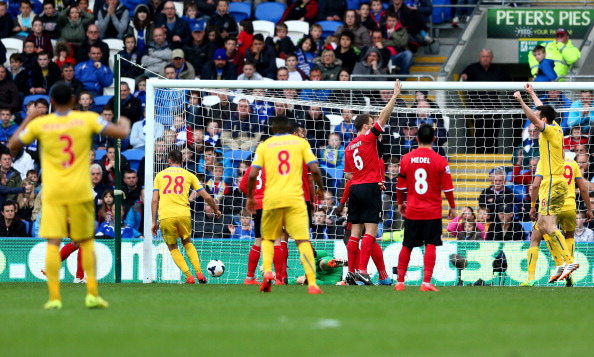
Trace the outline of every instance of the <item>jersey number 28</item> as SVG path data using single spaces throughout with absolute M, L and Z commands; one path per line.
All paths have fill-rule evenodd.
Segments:
M 185 180 L 183 176 L 177 176 L 173 179 L 170 175 L 166 175 L 162 177 L 168 182 L 163 190 L 163 194 L 171 194 L 172 192 L 176 194 L 182 194 L 184 190 L 184 189 L 183 185 Z M 174 190 L 170 189 L 172 183 L 174 184 L 173 189 Z

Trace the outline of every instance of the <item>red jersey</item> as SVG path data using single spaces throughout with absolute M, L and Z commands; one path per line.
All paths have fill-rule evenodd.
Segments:
M 258 176 L 256 181 L 256 185 L 254 189 L 254 197 L 257 202 L 256 209 L 258 210 L 263 208 L 263 203 L 265 184 L 266 180 L 264 171 L 265 170 L 261 169 Z M 250 166 L 246 171 L 239 184 L 239 188 L 246 196 L 248 193 L 247 187 L 249 175 L 251 171 L 252 167 Z
M 447 192 L 455 190 L 454 189 L 447 159 L 430 149 L 426 148 L 417 148 L 402 157 L 397 185 L 397 190 L 408 190 L 405 217 L 412 220 L 429 220 L 442 218 L 442 198 L 441 191 Z
M 381 160 L 378 153 L 377 138 L 384 131 L 376 122 L 373 127 L 365 134 L 357 136 L 345 149 L 345 168 L 344 173 L 352 173 L 352 184 L 374 183 L 378 183 L 384 180 L 382 173 L 384 169 L 383 166 L 383 160 Z
M 311 199 L 311 192 L 309 182 L 309 176 L 310 174 L 308 165 L 304 164 L 302 174 L 303 189 L 305 201 L 310 203 Z

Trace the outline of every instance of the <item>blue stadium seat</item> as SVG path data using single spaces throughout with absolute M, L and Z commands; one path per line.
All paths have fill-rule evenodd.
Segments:
M 530 239 L 531 232 L 533 227 L 533 222 L 531 221 L 527 221 L 529 222 L 520 222 L 520 223 L 522 226 L 525 233 L 525 239 L 528 240 Z
M 98 163 L 98 161 L 106 155 L 106 150 L 96 150 L 96 158 L 95 162 Z
M 229 151 L 225 151 L 223 155 L 224 159 L 230 160 L 234 162 L 236 162 L 246 160 L 250 158 L 253 153 L 251 151 L 237 150 L 227 150 Z
M 46 99 L 50 104 L 50 97 L 47 95 L 40 94 L 36 94 L 34 95 L 29 95 L 25 97 L 24 96 L 23 105 L 23 111 L 27 112 L 26 111 L 27 104 L 32 101 L 36 101 L 36 100 L 41 98 Z
M 263 20 L 270 21 L 276 24 L 281 19 L 286 7 L 284 4 L 275 2 L 264 2 L 259 4 L 256 8 L 255 15 L 256 20 Z
M 132 169 L 136 171 L 138 171 L 138 169 L 140 162 L 145 155 L 145 151 L 144 150 L 140 150 L 130 149 L 132 150 L 127 150 L 121 153 L 129 162 L 131 170 Z
M 94 98 L 94 102 L 95 106 L 99 109 L 97 110 L 101 111 L 103 107 L 103 105 L 104 107 L 113 96 L 111 95 L 103 95 L 101 96 L 97 96 Z
M 433 7 L 432 20 L 433 24 L 440 24 L 444 22 L 448 21 L 452 19 L 452 7 Z M 433 0 L 433 5 L 451 5 L 451 0 Z
M 245 19 L 249 19 L 251 16 L 251 5 L 246 3 L 240 2 L 230 2 L 229 5 L 229 13 L 235 18 L 237 22 L 239 22 Z
M 322 26 L 323 32 L 322 36 L 325 38 L 329 36 L 334 34 L 338 28 L 339 27 L 343 25 L 343 23 L 338 21 L 321 21 L 316 23 Z

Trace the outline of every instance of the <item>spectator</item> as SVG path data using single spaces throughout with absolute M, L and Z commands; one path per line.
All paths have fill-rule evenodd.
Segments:
M 381 18 L 384 11 L 382 0 L 372 0 L 370 6 L 370 16 L 373 21 L 376 25 L 376 26 L 378 30 L 381 23 Z
M 268 78 L 274 79 L 277 71 L 276 60 L 276 55 L 274 48 L 265 44 L 262 34 L 256 34 L 254 36 L 251 49 L 246 54 L 246 60 L 249 60 L 255 63 L 257 72 Z
M 142 114 L 142 104 L 140 100 L 131 95 L 130 89 L 128 83 L 124 82 L 121 82 L 120 87 L 120 115 L 126 117 L 130 120 L 132 124 L 137 122 L 141 120 Z M 115 101 L 113 97 L 108 101 L 107 106 L 114 108 Z
M 326 220 L 326 212 L 322 209 L 318 208 L 313 214 L 313 219 L 310 230 L 311 239 L 317 240 L 326 239 L 330 239 L 330 234 L 328 226 Z
M 544 96 L 540 97 L 541 101 L 546 105 L 551 105 L 557 112 L 562 118 L 560 125 L 565 133 L 568 133 L 569 131 L 568 125 L 569 111 L 560 112 L 559 109 L 567 109 L 571 107 L 571 100 L 568 99 L 562 91 L 556 90 L 550 90 Z
M 207 123 L 206 127 L 206 131 L 203 135 L 203 143 L 210 146 L 217 148 L 221 146 L 220 139 L 221 128 L 219 128 L 219 124 L 216 120 L 212 120 Z
M 478 114 L 473 116 L 474 120 L 475 147 L 477 153 L 494 153 L 497 151 L 496 142 L 501 124 L 502 120 L 500 115 L 482 115 Z M 461 80 L 476 81 L 494 81 L 498 82 L 511 80 L 509 76 L 499 65 L 492 64 L 493 56 L 493 52 L 489 49 L 482 49 L 480 52 L 480 58 L 479 62 L 468 65 L 460 76 Z M 469 91 L 467 100 L 469 109 L 488 109 L 499 108 L 501 105 L 497 91 Z
M 241 149 L 242 150 L 250 150 L 258 144 L 261 135 L 257 117 L 256 115 L 252 114 L 250 105 L 247 99 L 240 99 L 237 108 L 237 112 L 231 112 L 230 120 L 223 121 L 223 132 L 221 138 L 221 142 L 223 146 L 227 146 L 233 150 Z
M 56 55 L 53 60 L 57 64 L 60 69 L 62 69 L 62 67 L 65 63 L 69 63 L 75 66 L 76 62 L 73 55 L 72 47 L 67 43 L 62 41 L 56 44 Z
M 238 50 L 245 56 L 246 52 L 250 49 L 253 41 L 254 31 L 252 22 L 247 19 L 243 19 L 245 20 L 240 21 L 239 25 L 240 27 L 240 31 L 237 38 L 238 46 Z
M 312 148 L 318 148 L 323 145 L 330 131 L 330 121 L 324 114 L 319 106 L 306 107 L 306 113 L 301 126 L 307 131 L 307 135 L 306 139 L 310 142 Z
M 14 23 L 11 15 L 7 11 L 7 2 L 0 2 L 0 38 L 8 38 L 12 36 L 12 31 Z
M 213 177 L 206 182 L 206 186 L 215 200 L 220 204 L 222 203 L 225 197 L 231 193 L 231 187 L 226 184 L 223 179 L 224 171 L 224 167 L 219 163 L 215 163 L 213 173 Z
M 426 23 L 427 22 L 420 11 L 415 8 L 411 8 L 404 4 L 404 0 L 392 0 L 392 4 L 388 9 L 386 13 L 395 13 L 398 19 L 407 30 L 409 34 L 409 48 L 415 53 L 417 47 L 430 44 L 434 41 L 427 32 L 429 30 Z M 383 22 L 387 20 L 382 17 Z
M 266 100 L 258 99 L 266 96 L 266 91 L 263 89 L 253 89 L 251 93 L 254 98 L 254 100 L 251 105 L 252 113 L 257 116 L 257 120 L 259 124 L 259 131 L 262 133 L 266 133 L 268 128 L 266 128 L 269 118 L 274 114 L 274 105 L 270 102 L 264 101 Z
M 369 30 L 361 24 L 360 15 L 353 9 L 346 11 L 344 15 L 344 25 L 337 28 L 334 34 L 336 36 L 341 36 L 345 30 L 349 30 L 353 34 L 352 43 L 353 46 L 360 50 L 371 46 L 372 44 Z
M 208 25 L 205 30 L 206 34 L 207 40 L 208 41 L 213 44 L 215 48 L 220 48 L 224 47 L 224 40 L 221 36 L 219 29 L 216 26 L 212 25 Z
M 154 29 L 154 25 L 152 22 L 152 17 L 149 15 L 150 11 L 147 5 L 143 4 L 139 4 L 134 10 L 132 22 L 128 28 L 126 35 L 131 35 L 136 39 L 136 43 L 137 49 L 140 54 L 144 53 L 147 46 L 152 40 L 152 34 Z
M 556 37 L 554 41 L 544 43 L 540 44 L 545 47 L 546 58 L 554 61 L 555 63 L 554 70 L 558 77 L 558 81 L 564 81 L 564 78 L 568 73 L 572 65 L 581 58 L 580 50 L 574 46 L 569 38 L 569 34 L 567 30 L 563 28 L 559 28 L 556 32 Z M 528 60 L 532 75 L 536 76 L 539 69 L 539 62 L 532 53 L 528 53 Z
M 122 77 L 136 78 L 144 74 L 144 70 L 140 67 L 142 63 L 142 58 L 143 52 L 137 47 L 136 42 L 134 35 L 126 35 L 124 38 L 124 50 L 119 51 L 118 54 L 125 60 L 120 62 L 120 69 Z
M 49 35 L 51 39 L 57 40 L 60 35 L 60 28 L 58 24 L 59 14 L 56 10 L 55 4 L 53 0 L 44 0 L 43 5 L 43 13 L 39 17 L 43 24 L 43 33 Z
M 230 233 L 228 226 L 232 224 L 231 216 L 227 215 L 223 215 L 219 219 L 209 205 L 204 205 L 203 211 L 195 211 L 192 222 L 194 222 L 193 230 L 197 238 L 209 239 L 210 238 L 230 238 Z
M 486 208 L 491 212 L 499 212 L 499 208 L 505 206 L 513 207 L 512 206 L 515 200 L 513 191 L 505 186 L 505 171 L 500 168 L 496 168 L 491 175 L 491 186 L 483 190 L 478 198 L 480 208 Z M 495 213 L 491 213 L 491 220 L 494 220 Z
M 225 90 L 216 94 L 219 98 L 219 103 L 218 103 L 211 107 L 212 113 L 213 118 L 220 121 L 224 123 L 228 121 L 231 117 L 231 113 L 237 112 L 237 104 L 230 102 L 227 94 Z
M 274 48 L 276 55 L 276 57 L 280 58 L 285 59 L 288 54 L 295 52 L 295 47 L 290 37 L 288 37 L 288 29 L 287 25 L 280 21 L 275 28 L 275 35 L 273 38 L 269 37 L 266 39 L 267 45 Z
M 371 6 L 368 2 L 364 2 L 360 4 L 359 10 L 360 20 L 361 25 L 365 27 L 368 31 L 372 32 L 379 29 L 379 17 L 377 23 L 374 17 L 371 13 Z M 383 8 L 381 1 L 379 1 L 380 12 L 378 16 L 380 15 Z
M 514 165 L 512 173 L 512 180 L 514 184 L 525 185 L 529 188 L 533 180 L 539 160 L 539 157 L 534 157 L 530 158 L 528 168 L 527 170 L 523 170 L 523 156 L 521 152 L 520 152 Z M 529 194 L 528 190 L 526 193 Z
M 9 138 L 17 131 L 18 125 L 12 121 L 12 114 L 9 108 L 0 108 L 0 118 L 1 122 L 0 133 L 0 143 L 4 145 L 8 142 Z
M 573 151 L 577 145 L 588 145 L 588 138 L 582 134 L 582 129 L 578 126 L 574 126 L 571 130 L 571 134 L 564 137 L 563 142 L 563 150 Z
M 280 21 L 283 22 L 291 20 L 295 20 L 304 21 L 309 23 L 313 23 L 317 21 L 318 9 L 318 0 L 297 0 L 286 9 Z
M 221 48 L 216 50 L 213 57 L 213 60 L 205 64 L 205 65 L 202 69 L 202 79 L 230 80 L 236 79 L 236 67 L 232 64 L 228 62 L 225 50 Z
M 1 212 L 3 217 L 0 220 L 0 237 L 28 237 L 26 226 L 17 216 L 18 204 L 14 201 L 10 201 L 3 202 Z
M 328 135 L 327 145 L 320 147 L 320 150 L 318 152 L 319 162 L 320 168 L 324 169 L 333 168 L 344 170 L 344 147 L 341 142 L 340 137 L 337 133 L 332 133 Z
M 115 216 L 110 212 L 106 214 L 106 220 L 100 224 L 98 228 L 95 236 L 98 238 L 115 238 L 115 221 L 114 223 Z M 132 227 L 128 225 L 124 219 L 126 216 L 122 206 L 122 211 L 121 218 L 122 216 L 121 229 L 121 238 L 141 238 L 142 234 Z
M 418 127 L 415 120 L 404 119 L 403 121 L 394 127 L 396 128 L 400 128 L 397 139 L 393 141 L 391 148 L 391 154 L 396 156 L 401 157 L 417 147 L 416 135 L 418 131 Z M 392 125 L 390 125 L 390 130 L 392 130 Z
M 346 0 L 318 0 L 318 20 L 321 21 L 327 20 L 328 21 L 342 21 L 341 16 L 345 12 L 346 8 Z
M 237 38 L 233 36 L 229 36 L 225 41 L 224 46 L 226 53 L 227 61 L 235 66 L 237 71 L 237 76 L 243 73 L 244 58 L 244 54 L 240 52 L 237 48 Z
M 153 40 L 147 48 L 146 51 L 141 60 L 142 64 L 146 69 L 146 73 L 154 72 L 159 73 L 163 70 L 164 66 L 169 62 L 172 56 L 172 51 L 166 38 L 166 34 L 163 28 L 158 27 L 153 30 Z
M 524 231 L 521 225 L 514 218 L 514 211 L 512 205 L 502 205 L 498 207 L 498 216 L 499 220 L 490 226 L 487 235 L 487 240 L 506 241 L 519 241 L 524 240 Z
M 240 225 L 236 227 L 234 224 L 228 226 L 228 230 L 230 231 L 232 239 L 255 239 L 255 232 L 253 226 L 252 217 L 246 209 L 242 209 L 240 215 Z
M 139 149 L 144 150 L 146 137 L 145 132 L 146 119 L 144 119 L 133 123 L 130 136 L 130 144 L 133 149 Z M 155 138 L 159 138 L 163 136 L 164 128 L 162 124 L 155 122 Z
M 536 45 L 532 51 L 534 57 L 538 63 L 537 68 L 536 74 L 534 77 L 534 82 L 551 82 L 557 80 L 557 75 L 554 70 L 555 62 L 551 59 L 546 59 L 546 52 L 544 46 Z
M 29 70 L 34 66 L 37 61 L 37 53 L 35 49 L 35 44 L 33 41 L 29 40 L 25 40 L 23 46 L 23 53 L 22 51 L 21 55 L 23 58 L 23 62 L 25 69 Z
M 32 6 L 30 0 L 20 0 L 20 5 L 19 9 L 21 14 L 16 15 L 14 19 L 14 25 L 13 32 L 15 37 L 20 38 L 26 38 L 32 31 L 32 23 L 36 15 L 32 10 Z
M 21 178 L 26 180 L 27 172 L 34 169 L 34 161 L 30 154 L 23 148 L 17 153 L 13 159 L 12 167 L 17 171 L 20 172 Z
M 90 59 L 88 61 L 77 64 L 75 68 L 75 77 L 82 82 L 85 90 L 95 95 L 102 95 L 104 88 L 113 85 L 113 73 L 109 67 L 101 62 L 102 52 L 101 47 L 97 44 L 90 46 L 89 55 Z
M 27 93 L 29 88 L 29 83 L 28 73 L 23 66 L 23 61 L 21 53 L 13 53 L 10 57 L 10 75 L 13 81 L 16 85 L 18 92 L 23 93 Z
M 487 235 L 485 228 L 483 224 L 474 222 L 476 219 L 474 214 L 474 210 L 470 207 L 467 206 L 462 208 L 460 215 L 456 217 L 448 223 L 447 230 L 450 233 L 459 240 L 468 240 L 467 236 L 466 234 L 471 232 L 466 232 L 465 224 L 468 222 L 473 222 L 474 224 L 474 231 L 478 232 L 480 236 L 472 240 L 485 239 Z
M 514 164 L 517 160 L 521 152 L 523 159 L 521 166 L 525 167 L 529 166 L 529 162 L 531 158 L 540 156 L 539 143 L 538 138 L 539 140 L 540 131 L 537 130 L 533 124 L 530 124 L 527 129 L 528 133 L 528 137 L 522 141 L 522 143 L 515 149 L 513 159 Z
M 184 17 L 183 15 L 181 19 L 182 19 L 187 22 L 190 27 L 191 28 L 193 24 L 197 23 L 198 22 L 202 22 L 204 25 L 204 20 L 201 16 L 198 10 L 198 7 L 195 2 L 192 2 L 184 4 Z
M 37 17 L 32 23 L 32 29 L 31 33 L 27 36 L 26 40 L 30 40 L 34 42 L 37 54 L 44 51 L 53 59 L 53 48 L 51 40 L 51 37 L 43 32 L 43 21 Z
M 233 16 L 228 13 L 229 7 L 229 0 L 217 0 L 216 14 L 209 19 L 208 26 L 214 26 L 218 29 L 220 33 L 222 38 L 225 39 L 231 36 L 237 36 L 239 31 L 238 30 L 237 22 Z
M 313 63 L 315 46 L 314 48 L 314 39 L 310 36 L 304 36 L 298 43 L 297 49 L 295 54 L 297 58 L 297 67 L 307 76 L 309 76 L 311 70 L 314 66 Z
M 164 126 L 169 127 L 173 124 L 174 117 L 183 115 L 185 108 L 185 102 L 186 94 L 182 91 L 172 91 L 165 89 L 158 89 L 155 94 L 157 102 L 161 104 L 156 109 L 156 121 Z M 174 65 L 167 65 L 165 68 L 165 77 L 168 79 L 176 79 L 176 73 Z
M 589 228 L 585 227 L 585 223 L 587 218 L 585 213 L 583 211 L 579 211 L 577 214 L 576 224 L 576 228 L 574 232 L 574 236 L 575 242 L 594 242 L 594 232 Z
M 7 180 L 5 185 L 9 187 L 22 187 L 22 182 L 21 173 L 14 168 L 12 164 L 12 157 L 9 152 L 5 152 L 0 155 L 0 171 L 3 172 Z M 17 195 L 10 194 L 6 197 L 9 199 L 15 199 Z
M 331 91 L 326 89 L 303 89 L 300 94 L 300 99 L 308 101 L 308 100 L 315 101 L 324 101 L 322 102 L 328 101 Z M 311 81 L 322 81 L 322 70 L 318 67 L 314 67 L 310 72 L 310 77 L 309 75 Z
M 212 43 L 204 40 L 205 34 L 204 29 L 204 25 L 200 23 L 196 23 L 191 27 L 192 33 L 191 32 L 192 39 L 189 44 L 189 45 L 183 48 L 188 60 L 198 72 L 197 75 L 201 76 L 201 71 L 213 57 L 216 49 Z
M 7 75 L 7 69 L 2 65 L 0 65 L 0 108 L 9 108 L 12 112 L 16 112 L 21 109 L 18 89 L 16 85 Z
M 137 87 L 134 93 L 133 94 L 134 97 L 139 99 L 141 101 L 142 107 L 143 116 L 145 115 L 146 97 L 146 82 L 147 78 L 146 76 L 142 76 L 138 78 L 137 83 Z
M 482 240 L 486 239 L 481 235 L 483 234 L 477 228 L 477 223 L 473 219 L 469 219 L 462 222 L 463 229 L 457 236 L 457 240 Z
M 90 169 L 91 177 L 91 181 L 93 189 L 94 201 L 96 207 L 98 208 L 102 202 L 101 198 L 105 190 L 110 189 L 108 185 L 102 182 L 103 172 L 102 168 L 99 164 L 91 164 Z
M 8 198 L 8 196 L 16 198 L 18 194 L 26 192 L 26 188 L 21 185 L 17 186 L 10 186 L 12 187 L 7 186 L 8 180 L 5 173 L 0 170 L 0 205 L 4 203 Z M 20 174 L 19 177 L 20 179 Z
M 389 51 L 389 57 L 392 61 L 392 64 L 398 68 L 398 73 L 406 75 L 410 74 L 410 67 L 413 62 L 413 54 L 410 50 L 408 45 L 409 39 L 408 33 L 406 29 L 398 19 L 397 15 L 393 13 L 388 13 L 386 16 L 386 21 L 383 38 L 388 38 L 381 42 L 380 49 L 384 48 Z M 374 46 L 380 45 L 375 43 L 374 42 Z
M 417 100 L 413 106 L 414 109 L 420 109 L 413 114 L 413 119 L 417 127 L 422 124 L 427 123 L 435 127 L 435 139 L 433 146 L 433 150 L 445 156 L 442 146 L 447 142 L 447 132 L 442 114 L 431 110 L 439 109 L 439 107 L 433 102 L 426 98 L 427 92 L 417 91 Z
M 342 122 L 335 127 L 334 131 L 338 134 L 341 141 L 345 143 L 350 143 L 355 137 L 357 133 L 352 120 L 353 118 L 353 111 L 347 108 L 341 109 Z
M 71 7 L 67 7 L 59 16 L 58 21 L 58 25 L 60 29 L 60 40 L 77 45 L 81 45 L 85 39 L 85 29 L 95 21 L 93 15 L 87 12 L 83 12 L 77 7 L 73 6 Z
M 96 15 L 101 38 L 112 38 L 123 39 L 128 27 L 130 21 L 128 8 L 122 4 L 119 0 L 105 0 L 105 4 L 101 8 Z
M 361 53 L 356 47 L 352 46 L 353 37 L 353 33 L 348 30 L 344 30 L 340 35 L 339 45 L 334 51 L 336 58 L 342 62 L 342 67 L 347 69 L 348 73 L 352 72 L 355 65 L 358 61 L 360 53 Z
M 288 54 L 285 60 L 286 62 L 287 76 L 288 76 L 287 80 L 292 81 L 303 81 L 307 80 L 307 76 L 304 71 L 297 67 L 298 63 L 297 56 L 294 54 Z
M 571 109 L 576 109 L 583 108 L 579 111 L 570 111 L 568 119 L 568 125 L 570 129 L 576 126 L 581 128 L 584 133 L 589 133 L 591 127 L 590 123 L 593 118 L 594 120 L 594 110 L 592 110 L 592 104 L 594 95 L 592 90 L 584 90 L 580 92 L 580 99 L 572 103 Z
M 387 74 L 387 68 L 382 67 L 382 58 L 380 53 L 377 49 L 373 47 L 368 49 L 365 55 L 360 62 L 356 64 L 353 70 L 353 75 L 367 75 L 367 77 L 358 77 L 353 80 L 365 80 L 367 81 L 372 80 L 381 81 L 386 79 L 384 78 L 374 76 L 383 75 Z
M 162 28 L 166 31 L 167 41 L 171 46 L 173 48 L 181 48 L 190 43 L 191 35 L 190 27 L 188 23 L 177 16 L 173 1 L 167 1 L 164 6 L 163 13 L 155 16 L 155 28 Z
M 172 51 L 172 57 L 170 65 L 174 67 L 176 75 L 175 79 L 195 79 L 196 77 L 195 70 L 192 64 L 186 61 L 184 52 L 180 49 L 176 49 Z M 161 73 L 164 74 L 164 71 Z
M 310 27 L 310 31 L 309 35 L 312 39 L 313 44 L 312 45 L 311 50 L 313 53 L 314 57 L 320 56 L 322 51 L 323 51 L 325 44 L 324 38 L 322 37 L 323 31 L 321 25 L 317 24 L 312 24 Z
M 88 60 L 90 48 L 94 45 L 99 46 L 102 52 L 102 57 L 101 55 L 100 61 L 103 65 L 108 66 L 109 64 L 109 55 L 110 51 L 108 45 L 100 39 L 99 34 L 99 29 L 97 25 L 92 24 L 87 27 L 86 33 L 86 37 L 76 52 L 75 57 L 76 63 L 79 64 Z
M 75 110 L 84 111 L 94 111 L 99 112 L 99 110 L 94 104 L 93 98 L 91 94 L 87 91 L 82 91 L 78 97 L 77 104 L 74 108 Z
M 256 72 L 255 64 L 251 61 L 246 61 L 243 66 L 243 73 L 237 77 L 237 80 L 263 80 L 263 79 L 262 75 Z
M 92 137 L 92 148 L 96 150 L 105 150 L 109 144 L 112 140 L 111 138 L 105 135 L 101 134 L 94 134 Z M 105 121 L 109 122 L 113 122 L 114 112 L 112 107 L 108 105 L 104 105 L 101 110 L 101 116 Z
M 34 207 L 36 195 L 35 192 L 35 187 L 32 181 L 28 179 L 23 179 L 23 187 L 25 187 L 25 192 L 18 194 L 17 199 L 18 207 L 18 214 L 19 218 L 28 222 L 32 222 L 32 214 Z
M 149 17 L 154 19 L 157 15 L 162 13 L 164 9 L 164 1 L 162 0 L 150 0 L 148 1 L 148 5 L 150 12 Z
M 111 187 L 115 187 L 115 147 L 111 142 L 107 147 L 105 156 L 98 160 L 99 165 L 102 169 L 102 181 Z M 120 171 L 124 172 L 129 169 L 129 165 L 128 161 L 125 156 L 120 154 L 119 162 L 120 164 Z
M 468 22 L 472 14 L 474 7 L 456 7 L 453 9 L 454 15 L 452 22 L 452 27 L 458 27 L 459 22 Z M 462 5 L 466 4 L 471 5 L 475 5 L 479 0 L 457 0 L 457 5 Z
M 48 53 L 43 51 L 38 53 L 37 64 L 31 69 L 30 79 L 31 87 L 29 92 L 32 94 L 49 94 L 49 90 L 56 82 L 60 80 L 60 70 L 57 64 L 51 61 Z
M 138 184 L 138 178 L 137 173 L 134 169 L 129 169 L 123 172 L 123 182 L 124 180 L 123 190 L 125 197 L 123 204 L 126 212 L 139 200 L 141 200 L 141 196 L 142 188 Z
M 477 219 L 476 217 L 477 224 L 482 223 L 485 228 L 485 231 L 488 232 L 492 221 L 490 213 L 488 209 L 479 207 L 478 211 L 477 212 Z

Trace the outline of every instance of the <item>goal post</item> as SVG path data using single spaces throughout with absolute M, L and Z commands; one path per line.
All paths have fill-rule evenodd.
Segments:
M 172 147 L 184 148 L 188 146 L 163 143 L 171 133 L 163 133 L 175 125 L 174 120 L 182 120 L 186 127 L 190 125 L 187 135 L 211 121 L 223 122 L 212 103 L 201 103 L 205 98 L 233 102 L 231 112 L 238 114 L 237 103 L 245 100 L 254 111 L 255 103 L 268 103 L 269 116 L 276 112 L 275 104 L 280 104 L 304 121 L 314 133 L 307 139 L 315 145 L 316 155 L 321 155 L 329 135 L 334 132 L 336 123 L 341 123 L 342 109 L 349 109 L 356 113 L 369 113 L 376 116 L 383 108 L 383 100 L 394 87 L 394 81 L 227 81 L 205 80 L 169 80 L 150 78 L 146 85 L 146 133 L 144 190 L 144 241 L 142 255 L 143 279 L 144 283 L 178 281 L 181 275 L 171 263 L 165 245 L 151 234 L 151 207 L 154 175 L 164 167 L 166 151 Z M 480 191 L 489 186 L 489 172 L 502 166 L 507 174 L 513 166 L 514 150 L 527 134 L 525 117 L 521 108 L 513 96 L 514 91 L 524 91 L 525 82 L 406 82 L 402 85 L 401 104 L 393 110 L 397 117 L 386 135 L 384 157 L 388 164 L 414 145 L 403 133 L 425 118 L 431 117 L 440 141 L 435 148 L 448 157 L 454 181 L 458 209 L 468 205 L 477 211 Z M 444 239 L 449 240 L 438 258 L 437 277 L 441 274 L 455 283 L 455 269 L 447 263 L 448 254 L 476 255 L 475 265 L 470 264 L 463 274 L 468 281 L 477 277 L 484 280 L 485 264 L 491 264 L 498 251 L 503 249 L 515 263 L 511 281 L 525 273 L 525 262 L 529 222 L 522 221 L 524 240 L 517 242 L 502 242 L 496 250 L 493 245 L 484 246 L 484 239 L 471 243 L 460 243 L 445 229 L 448 222 L 444 219 Z M 251 242 L 221 238 L 204 239 L 195 232 L 194 241 L 205 267 L 209 256 L 218 259 L 217 253 L 203 255 L 201 249 L 221 249 L 227 269 L 220 282 L 240 283 L 244 280 L 241 274 L 230 276 L 235 267 L 247 265 L 246 247 L 251 246 Z M 237 148 L 227 149 L 224 144 L 218 148 L 227 185 L 234 185 L 235 178 L 229 176 L 229 172 L 236 173 L 238 162 L 249 157 L 253 145 L 236 139 Z M 536 92 L 545 94 L 549 91 L 560 91 L 572 102 L 579 99 L 581 90 L 594 90 L 594 82 L 531 83 Z M 484 142 L 482 137 L 473 138 L 482 128 L 472 128 L 478 117 L 486 123 L 491 119 L 497 121 L 496 137 L 491 138 L 489 150 L 477 153 L 474 148 Z M 340 197 L 342 185 L 342 170 L 330 168 L 325 173 L 335 199 Z M 347 257 L 338 232 L 327 237 L 338 240 L 324 243 L 336 256 Z M 383 237 L 386 242 L 399 241 L 402 227 L 383 225 Z M 318 107 L 326 121 L 324 127 L 317 121 L 307 123 L 310 107 Z M 241 210 L 242 200 L 229 200 L 225 207 L 235 219 Z M 396 266 L 395 248 L 385 244 L 386 250 L 386 266 Z M 198 106 L 202 117 L 200 125 L 190 119 L 190 105 Z M 577 249 L 583 257 L 594 264 L 594 252 L 584 245 Z M 392 203 L 385 203 L 384 207 L 396 216 L 390 216 L 391 224 L 398 219 Z M 541 254 L 540 271 L 551 263 L 550 256 Z M 420 91 L 431 104 L 426 106 L 416 105 Z M 243 156 L 225 161 L 227 151 L 237 151 Z M 555 108 L 562 114 L 581 111 L 567 107 Z M 191 104 L 189 94 L 200 97 L 197 104 Z M 196 152 L 186 148 L 189 155 L 197 160 Z M 200 170 L 203 163 L 196 162 L 192 167 Z M 506 180 L 515 191 L 522 188 Z M 593 280 L 589 271 L 582 281 Z M 526 103 L 531 106 L 531 99 L 524 95 Z M 298 264 L 294 253 L 292 264 Z M 193 211 L 194 218 L 200 213 Z

